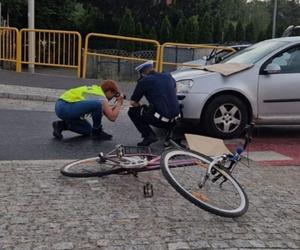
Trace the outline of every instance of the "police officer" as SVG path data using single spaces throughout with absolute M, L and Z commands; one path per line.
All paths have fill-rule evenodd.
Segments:
M 113 136 L 103 131 L 101 123 L 103 113 L 110 121 L 115 121 L 119 114 L 123 101 L 123 95 L 120 93 L 119 88 L 116 82 L 111 80 L 107 80 L 99 85 L 83 86 L 71 89 L 62 94 L 56 103 L 55 108 L 55 113 L 61 120 L 52 122 L 53 130 L 53 136 L 58 139 L 63 139 L 62 131 L 69 130 L 82 135 L 91 135 L 97 139 L 110 140 Z M 85 118 L 86 115 L 91 115 L 93 122 L 92 126 Z M 115 97 L 117 102 L 111 107 L 108 102 L 108 101 Z
M 128 112 L 130 118 L 144 139 L 138 143 L 138 146 L 147 146 L 156 141 L 158 141 L 156 135 L 151 128 L 150 125 L 160 128 L 170 128 L 174 125 L 175 119 L 180 113 L 178 100 L 176 94 L 176 83 L 173 77 L 167 73 L 159 73 L 154 70 L 153 65 L 153 61 L 148 61 L 134 68 L 140 73 L 140 79 L 139 79 L 130 101 L 131 107 Z M 140 105 L 140 100 L 144 95 L 149 103 L 149 105 Z

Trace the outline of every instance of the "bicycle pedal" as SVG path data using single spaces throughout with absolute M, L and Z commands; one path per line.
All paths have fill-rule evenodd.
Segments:
M 144 196 L 145 198 L 149 198 L 153 197 L 153 186 L 152 184 L 148 182 L 148 184 L 147 182 L 144 186 Z
M 101 151 L 98 156 L 99 158 L 98 162 L 100 163 L 104 163 L 106 160 L 103 153 Z

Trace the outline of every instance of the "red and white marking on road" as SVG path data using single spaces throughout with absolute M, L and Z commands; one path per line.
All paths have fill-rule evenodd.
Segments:
M 253 138 L 253 140 L 249 147 L 245 153 L 248 157 L 248 158 L 252 160 L 263 164 L 267 166 L 300 166 L 300 138 L 280 138 L 260 137 L 258 138 Z M 231 143 L 228 145 L 230 149 L 234 149 L 233 143 L 232 145 Z

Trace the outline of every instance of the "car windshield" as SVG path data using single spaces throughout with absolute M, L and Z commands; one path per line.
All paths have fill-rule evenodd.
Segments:
M 250 64 L 254 64 L 267 55 L 271 52 L 276 50 L 286 44 L 286 42 L 280 41 L 272 41 L 268 40 L 266 41 L 260 42 L 253 45 L 249 47 L 235 53 L 234 53 L 223 61 L 221 62 L 224 63 L 233 63 Z

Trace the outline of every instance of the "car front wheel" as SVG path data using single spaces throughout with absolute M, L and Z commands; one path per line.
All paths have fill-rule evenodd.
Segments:
M 243 131 L 245 125 L 249 123 L 249 117 L 248 110 L 244 102 L 235 96 L 229 95 L 223 95 L 217 97 L 210 102 L 204 111 L 204 126 L 207 133 L 211 136 L 226 139 L 237 137 L 239 137 Z

